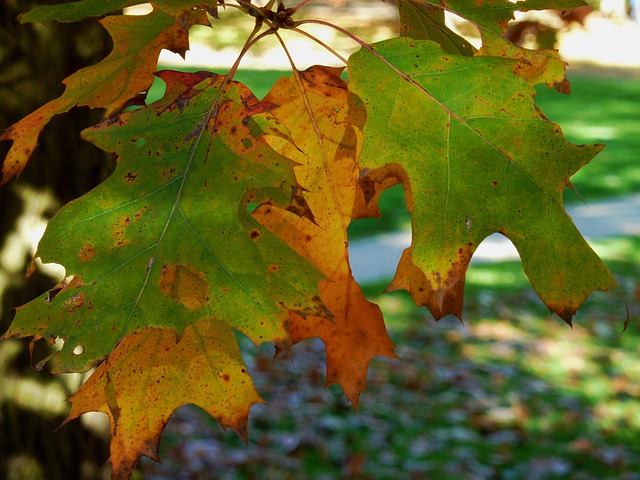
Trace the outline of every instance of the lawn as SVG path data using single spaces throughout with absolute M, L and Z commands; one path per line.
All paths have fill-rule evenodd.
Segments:
M 267 404 L 254 406 L 250 420 L 249 447 L 194 406 L 180 409 L 166 428 L 161 447 L 163 466 L 144 459 L 138 473 L 145 478 L 268 479 L 395 479 L 399 478 L 470 479 L 640 479 L 640 330 L 636 321 L 622 334 L 624 307 L 618 292 L 595 293 L 577 315 L 572 329 L 547 311 L 529 285 L 518 262 L 471 265 L 467 278 L 464 324 L 449 317 L 436 324 L 425 309 L 418 309 L 404 291 L 381 295 L 386 283 L 364 286 L 368 297 L 382 307 L 401 361 L 374 360 L 358 413 L 353 411 L 336 385 L 324 390 L 324 352 L 321 342 L 305 342 L 295 347 L 292 360 L 272 362 L 273 350 L 268 344 L 256 349 L 241 337 L 247 364 Z M 640 151 L 640 138 L 635 131 L 640 82 L 582 76 L 573 78 L 573 96 L 563 97 L 542 87 L 536 99 L 546 114 L 560 125 L 574 143 L 605 141 L 610 146 L 573 179 L 586 201 L 638 192 L 640 180 L 634 151 Z M 593 245 L 618 279 L 634 318 L 638 319 L 640 298 L 640 238 L 602 239 Z M 408 222 L 400 187 L 394 187 L 382 197 L 383 220 L 357 221 L 350 233 L 354 237 L 402 228 Z M 250 85 L 259 96 L 283 73 L 240 71 L 237 78 Z M 578 200 L 571 194 L 566 201 Z

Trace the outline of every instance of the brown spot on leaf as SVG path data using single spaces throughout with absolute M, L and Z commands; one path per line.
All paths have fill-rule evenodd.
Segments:
M 146 206 L 134 214 L 134 220 L 139 221 L 142 216 L 148 208 Z
M 569 81 L 566 78 L 559 82 L 554 82 L 553 86 L 554 88 L 555 89 L 561 93 L 569 95 L 571 91 L 571 86 Z
M 130 224 L 131 220 L 129 216 L 125 216 L 116 221 L 114 225 L 115 229 L 113 235 L 115 236 L 119 236 L 124 234 L 124 231 L 126 227 Z
M 70 313 L 74 312 L 83 306 L 85 302 L 85 292 L 81 292 L 64 301 L 64 306 L 69 307 L 67 311 Z
M 250 231 L 250 236 L 252 240 L 257 242 L 260 239 L 261 235 L 260 231 L 254 229 Z
M 96 252 L 96 251 L 95 247 L 91 244 L 86 244 L 81 247 L 81 248 L 79 252 L 79 257 L 80 261 L 85 262 L 91 260 L 94 256 Z
M 176 300 L 189 310 L 192 311 L 202 307 L 207 303 L 208 299 L 209 285 L 205 275 L 188 265 L 178 264 L 170 264 L 163 267 L 159 284 L 160 289 L 163 294 Z

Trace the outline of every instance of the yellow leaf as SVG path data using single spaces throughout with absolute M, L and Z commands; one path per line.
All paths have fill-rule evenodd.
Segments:
M 128 478 L 141 454 L 158 460 L 158 446 L 163 429 L 176 408 L 186 404 L 196 404 L 208 412 L 225 428 L 232 428 L 246 441 L 248 416 L 252 404 L 262 401 L 255 389 L 243 361 L 234 335 L 226 325 L 212 318 L 208 318 L 188 326 L 180 339 L 172 329 L 148 328 L 128 336 L 99 367 L 71 399 L 72 407 L 66 422 L 92 410 L 108 414 L 112 432 L 110 460 L 115 478 Z
M 379 308 L 366 300 L 360 288 L 353 278 L 349 264 L 347 231 L 355 201 L 358 176 L 357 160 L 365 114 L 355 98 L 348 98 L 345 82 L 340 77 L 341 69 L 316 66 L 279 81 L 264 101 L 280 106 L 270 112 L 290 131 L 290 140 L 279 136 L 265 137 L 275 151 L 301 164 L 294 168 L 296 178 L 303 191 L 302 195 L 312 215 L 312 219 L 281 209 L 270 207 L 260 207 L 254 213 L 254 217 L 317 267 L 329 279 L 320 284 L 321 299 L 333 317 L 308 316 L 304 319 L 294 313 L 290 314 L 290 330 L 293 343 L 315 337 L 321 338 L 325 344 L 327 355 L 327 384 L 339 383 L 352 403 L 357 406 L 360 393 L 365 389 L 368 364 L 374 356 L 395 357 Z

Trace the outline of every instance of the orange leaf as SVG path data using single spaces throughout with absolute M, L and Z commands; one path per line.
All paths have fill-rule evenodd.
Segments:
M 129 478 L 139 457 L 143 455 L 158 460 L 158 446 L 163 429 L 176 408 L 186 404 L 196 404 L 212 415 L 223 427 L 235 430 L 243 439 L 247 440 L 247 421 L 251 405 L 262 401 L 255 389 L 243 361 L 234 335 L 228 327 L 212 318 L 208 318 L 188 326 L 180 339 L 172 329 L 148 328 L 128 336 L 100 366 L 71 399 L 72 407 L 65 423 L 87 412 L 96 411 L 108 414 L 112 432 L 110 461 L 113 468 L 112 478 Z
M 322 301 L 332 313 L 333 319 L 309 315 L 305 320 L 295 314 L 290 314 L 290 332 L 294 343 L 313 337 L 322 338 L 327 351 L 327 384 L 340 383 L 348 399 L 357 407 L 360 393 L 365 389 L 368 364 L 374 356 L 395 357 L 379 308 L 366 300 L 360 288 L 353 278 L 348 260 L 347 230 L 355 200 L 358 175 L 357 159 L 365 116 L 364 111 L 352 98 L 348 98 L 346 84 L 340 77 L 341 69 L 316 66 L 302 72 L 295 72 L 291 78 L 280 80 L 264 101 L 280 106 L 269 112 L 288 128 L 291 138 L 265 137 L 273 149 L 301 164 L 294 168 L 297 181 L 303 189 L 302 196 L 311 213 L 311 218 L 269 206 L 258 208 L 253 216 L 286 242 L 301 255 L 310 260 L 329 280 L 321 283 L 320 289 Z

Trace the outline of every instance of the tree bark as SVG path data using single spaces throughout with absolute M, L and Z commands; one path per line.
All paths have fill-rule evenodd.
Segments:
M 41 4 L 61 2 L 38 0 L 6 0 L 0 3 L 0 132 L 64 91 L 62 80 L 82 67 L 94 64 L 103 58 L 111 48 L 110 38 L 95 20 L 80 24 L 20 24 L 16 19 L 17 15 Z M 64 415 L 53 416 L 44 412 L 36 412 L 10 399 L 16 396 L 4 391 L 0 383 L 0 478 L 92 479 L 103 478 L 106 472 L 100 470 L 108 457 L 108 439 L 85 429 L 78 420 L 56 430 L 64 419 Z M 4 248 L 8 237 L 14 231 L 25 206 L 20 193 L 26 189 L 51 192 L 58 201 L 50 206 L 44 215 L 51 217 L 60 206 L 87 192 L 107 177 L 114 167 L 114 159 L 93 146 L 79 140 L 79 131 L 100 121 L 101 112 L 81 107 L 52 121 L 40 136 L 40 144 L 21 176 L 0 187 L 0 250 Z M 6 331 L 12 316 L 12 308 L 27 302 L 52 286 L 53 280 L 37 273 L 26 279 L 19 273 L 13 275 L 4 291 L 0 292 L 1 308 L 0 333 Z M 42 386 L 56 382 L 63 384 L 63 380 L 32 369 L 26 341 L 21 341 L 20 355 L 7 358 L 4 342 L 0 344 L 0 377 L 24 382 L 37 381 Z M 0 160 L 4 159 L 11 142 L 0 142 Z M 30 259 L 25 257 L 23 273 Z

